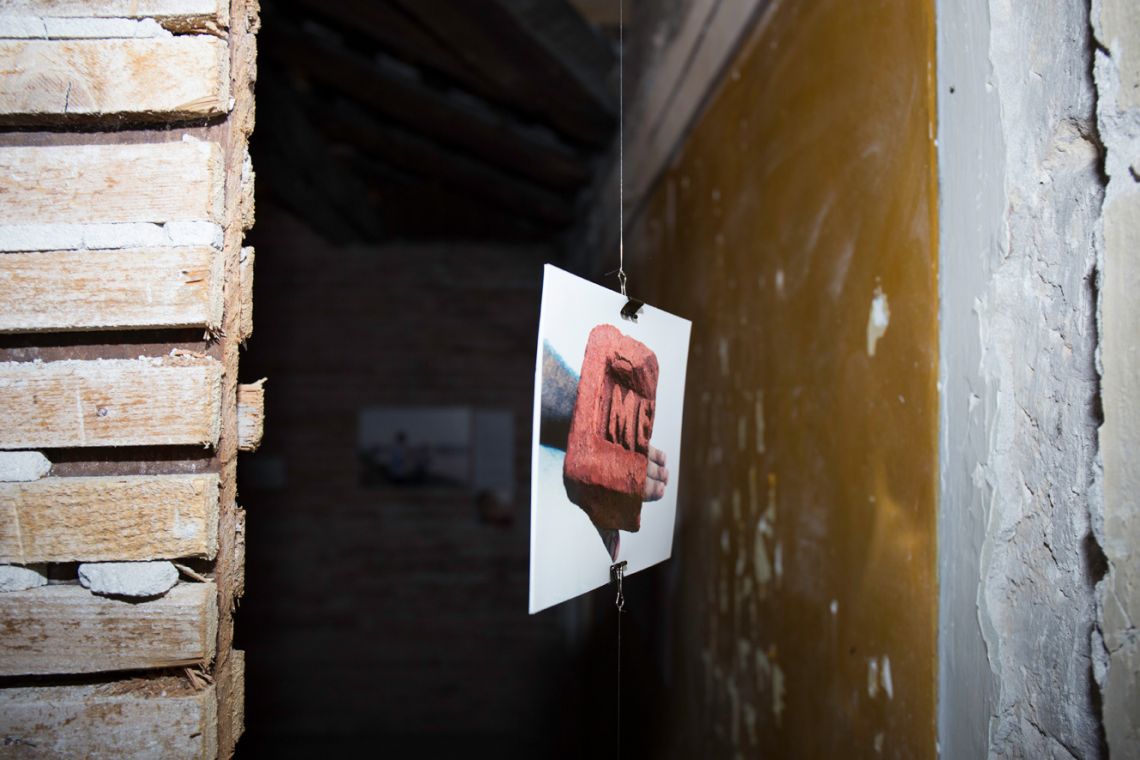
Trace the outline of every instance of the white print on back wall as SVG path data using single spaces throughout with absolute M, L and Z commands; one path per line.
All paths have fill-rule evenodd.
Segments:
M 530 610 L 531 614 L 609 583 L 612 563 L 626 561 L 626 576 L 670 558 L 676 511 L 685 376 L 691 324 L 683 319 L 646 305 L 635 322 L 619 316 L 627 300 L 623 295 L 547 265 L 545 269 L 537 355 L 532 456 Z

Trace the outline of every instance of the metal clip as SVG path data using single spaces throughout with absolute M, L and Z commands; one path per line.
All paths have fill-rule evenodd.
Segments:
M 641 301 L 630 298 L 621 310 L 621 318 L 631 321 L 637 322 L 640 313 L 645 304 Z
M 615 605 L 619 612 L 624 611 L 624 605 L 623 582 L 625 569 L 627 565 L 627 561 L 622 561 L 615 564 L 611 565 L 610 572 L 611 582 L 616 582 L 618 587 L 615 601 Z

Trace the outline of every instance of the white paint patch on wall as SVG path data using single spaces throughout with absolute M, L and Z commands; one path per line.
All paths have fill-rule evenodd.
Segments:
M 764 404 L 764 393 L 763 389 L 756 390 L 755 405 L 755 439 L 756 453 L 761 455 L 765 453 L 765 427 Z
M 764 532 L 762 528 L 763 520 L 758 525 L 755 533 L 753 557 L 754 569 L 754 573 L 757 584 L 762 587 L 767 585 L 771 581 L 772 575 L 772 569 L 764 539 Z
M 772 668 L 772 711 L 778 726 L 781 722 L 782 714 L 785 708 L 785 674 L 778 664 L 774 664 Z
M 874 356 L 877 344 L 886 331 L 890 320 L 890 311 L 887 297 L 882 291 L 881 287 L 876 287 L 871 304 L 866 331 L 866 348 L 868 356 Z

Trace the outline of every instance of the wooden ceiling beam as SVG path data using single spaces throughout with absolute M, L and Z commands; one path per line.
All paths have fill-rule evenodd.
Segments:
M 507 211 L 527 217 L 549 227 L 564 228 L 574 221 L 574 210 L 570 200 L 537 185 L 515 178 L 481 162 L 449 150 L 441 145 L 375 119 L 346 101 L 340 100 L 330 107 L 320 103 L 312 105 L 321 118 L 314 119 L 332 140 L 347 143 L 391 166 L 408 173 L 444 183 L 448 187 L 465 194 L 481 198 Z
M 613 139 L 618 104 L 607 82 L 615 60 L 607 42 L 564 0 L 391 0 L 423 24 L 461 58 L 511 95 L 513 100 L 545 115 L 559 130 L 595 147 L 606 146 Z
M 280 199 L 283 205 L 313 221 L 314 225 L 330 240 L 338 243 L 360 238 L 379 239 L 383 232 L 380 214 L 371 203 L 367 184 L 339 165 L 328 144 L 309 122 L 290 88 L 280 80 L 276 72 L 269 71 L 260 77 L 258 97 L 259 110 L 265 123 L 272 124 L 272 129 L 263 130 L 254 146 L 264 150 L 266 158 L 256 162 L 259 183 Z
M 525 128 L 492 107 L 432 88 L 411 72 L 384 65 L 291 26 L 284 19 L 275 16 L 266 21 L 259 43 L 260 49 L 281 66 L 308 80 L 322 84 L 366 105 L 410 130 L 478 156 L 502 169 L 528 178 L 542 185 L 558 188 L 578 188 L 590 180 L 590 169 L 584 157 L 555 139 Z
M 600 26 L 618 26 L 622 20 L 628 25 L 631 20 L 631 2 L 626 1 L 626 6 L 622 12 L 619 8 L 619 0 L 570 0 L 571 5 L 589 22 Z
M 507 100 L 506 94 L 439 41 L 427 30 L 402 10 L 382 0 L 299 0 L 300 4 L 320 18 L 337 24 L 339 28 L 363 35 L 399 59 L 448 78 L 474 93 L 489 100 L 500 102 Z
M 439 183 L 406 173 L 358 153 L 344 155 L 344 160 L 369 181 L 385 211 L 387 233 L 390 237 L 432 239 L 472 239 L 506 241 L 541 241 L 550 239 L 550 231 L 483 201 L 480 196 L 457 192 Z

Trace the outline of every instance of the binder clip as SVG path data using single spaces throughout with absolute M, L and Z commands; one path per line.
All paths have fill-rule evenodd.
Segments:
M 621 317 L 632 322 L 637 322 L 640 313 L 645 304 L 641 301 L 630 298 L 621 310 Z
M 628 562 L 623 560 L 610 566 L 610 577 L 611 583 L 616 582 L 620 582 L 624 577 L 624 572 Z
M 610 570 L 611 583 L 617 582 L 617 592 L 615 600 L 615 605 L 619 613 L 623 612 L 625 602 L 623 590 L 623 584 L 625 569 L 627 565 L 627 561 L 622 561 L 615 564 L 611 565 Z M 620 626 L 619 628 L 619 651 L 620 649 Z

